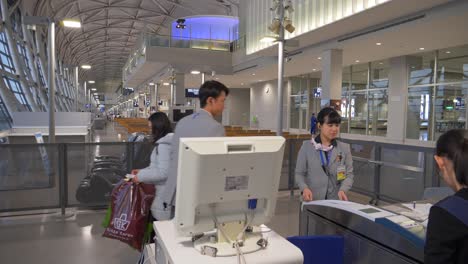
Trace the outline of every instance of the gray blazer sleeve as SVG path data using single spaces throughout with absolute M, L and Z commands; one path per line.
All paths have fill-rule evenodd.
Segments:
M 295 171 L 295 180 L 299 187 L 301 191 L 308 187 L 305 181 L 305 178 L 307 175 L 308 168 L 306 167 L 308 166 L 307 161 L 307 157 L 305 145 L 303 144 L 300 149 L 297 159 Z
M 159 144 L 158 147 L 154 148 L 150 166 L 139 171 L 137 175 L 138 176 L 138 180 L 142 182 L 149 183 L 157 184 L 166 180 L 168 176 L 168 172 L 170 163 L 170 158 L 171 144 Z M 155 157 L 153 160 L 153 155 Z
M 344 146 L 345 161 L 346 173 L 346 178 L 342 183 L 340 189 L 342 191 L 348 191 L 350 190 L 352 186 L 354 181 L 353 164 L 352 155 L 350 149 L 350 145 L 348 144 L 343 144 Z

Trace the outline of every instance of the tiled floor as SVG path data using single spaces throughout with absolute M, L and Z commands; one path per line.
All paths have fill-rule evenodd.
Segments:
M 106 124 L 104 129 L 100 130 L 94 130 L 93 133 L 93 142 L 119 142 L 126 141 L 128 136 L 127 130 L 116 122 L 106 121 Z
M 105 213 L 103 210 L 97 211 L 79 211 L 69 210 L 71 217 L 63 219 L 57 216 L 49 215 L 32 216 L 0 217 L 0 256 L 2 264 L 21 263 L 74 264 L 91 263 L 136 263 L 139 253 L 118 241 L 101 237 L 104 230 L 100 225 Z M 279 192 L 277 203 L 276 214 L 268 226 L 284 237 L 298 235 L 299 210 L 300 203 L 297 195 L 291 198 L 288 191 Z M 355 201 L 367 203 L 369 198 L 351 193 L 350 198 Z

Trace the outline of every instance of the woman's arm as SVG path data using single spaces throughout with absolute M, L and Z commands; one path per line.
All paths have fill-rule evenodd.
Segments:
M 168 172 L 170 163 L 170 158 L 171 144 L 159 144 L 157 148 L 157 154 L 156 152 L 156 148 L 152 151 L 154 151 L 155 159 L 152 158 L 150 166 L 146 168 L 139 171 L 137 175 L 138 181 L 157 184 L 166 180 L 168 176 Z
M 299 187 L 301 191 L 308 187 L 305 181 L 305 179 L 307 175 L 307 159 L 305 147 L 304 143 L 301 147 L 297 158 L 295 172 L 295 180 Z

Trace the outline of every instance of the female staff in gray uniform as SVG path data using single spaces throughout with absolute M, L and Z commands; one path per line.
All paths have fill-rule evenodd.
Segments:
M 341 118 L 337 111 L 329 107 L 321 110 L 317 117 L 320 134 L 310 140 L 303 142 L 298 155 L 295 172 L 295 178 L 302 193 L 302 197 L 304 201 L 332 199 L 348 200 L 346 193 L 352 186 L 354 177 L 353 172 L 352 158 L 349 145 L 341 142 L 336 139 L 339 133 Z

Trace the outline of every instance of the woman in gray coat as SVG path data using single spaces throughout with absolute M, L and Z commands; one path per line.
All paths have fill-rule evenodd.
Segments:
M 151 207 L 152 216 L 157 220 L 169 220 L 171 217 L 171 211 L 166 209 L 163 205 L 162 199 L 160 197 L 164 190 L 168 173 L 170 162 L 170 157 L 172 138 L 173 134 L 170 122 L 166 114 L 162 112 L 156 112 L 149 117 L 148 124 L 152 131 L 153 143 L 155 146 L 151 155 L 151 162 L 149 167 L 139 170 L 133 170 L 131 173 L 135 175 L 133 179 L 134 181 L 154 184 L 156 189 L 155 197 Z
M 339 133 L 341 118 L 338 112 L 332 108 L 327 107 L 321 110 L 317 116 L 318 126 L 320 130 L 320 134 L 310 140 L 303 142 L 298 155 L 295 172 L 295 178 L 302 193 L 303 201 L 307 201 L 329 199 L 342 200 L 347 201 L 348 199 L 346 192 L 352 187 L 354 175 L 353 170 L 352 158 L 349 145 L 341 142 L 337 140 Z

